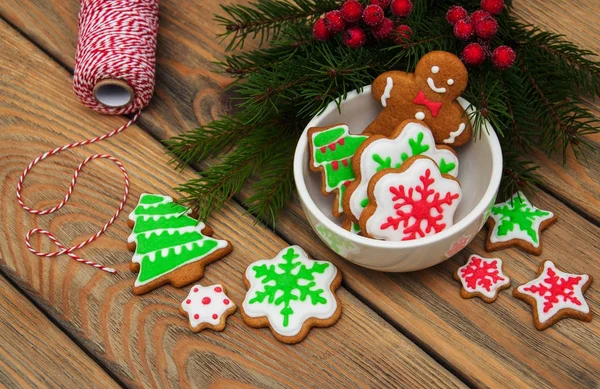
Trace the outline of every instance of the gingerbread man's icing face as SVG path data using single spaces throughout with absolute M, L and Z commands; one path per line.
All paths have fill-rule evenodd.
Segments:
M 450 146 L 461 146 L 468 142 L 472 136 L 472 130 L 470 122 L 462 107 L 456 100 L 466 88 L 468 80 L 468 72 L 460 59 L 451 53 L 440 51 L 434 51 L 423 56 L 416 66 L 415 73 L 408 73 L 400 71 L 392 71 L 384 73 L 375 79 L 372 86 L 373 97 L 381 103 L 383 109 L 378 116 L 367 128 L 364 133 L 368 135 L 377 134 L 388 136 L 393 133 L 396 127 L 405 120 L 421 120 L 430 128 L 434 136 L 436 144 L 444 144 Z

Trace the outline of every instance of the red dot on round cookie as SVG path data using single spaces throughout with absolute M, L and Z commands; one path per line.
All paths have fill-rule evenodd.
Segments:
M 340 9 L 341 15 L 343 20 L 349 23 L 355 23 L 359 21 L 362 16 L 363 8 L 361 4 L 356 0 L 348 0 L 343 3 Z
M 481 0 L 480 4 L 480 8 L 485 11 L 492 15 L 497 15 L 501 13 L 503 11 L 504 7 L 504 0 Z
M 194 288 L 193 291 L 194 292 L 198 292 L 198 288 Z
M 324 18 L 325 24 L 326 29 L 330 32 L 334 34 L 342 31 L 345 27 L 345 23 L 339 10 L 335 10 L 326 13 Z
M 331 32 L 326 28 L 324 19 L 318 19 L 313 26 L 313 37 L 318 40 L 321 41 L 326 41 L 331 38 Z
M 367 25 L 372 27 L 377 25 L 383 20 L 384 16 L 384 11 L 379 5 L 371 4 L 364 9 L 362 17 L 363 20 Z
M 410 26 L 406 25 L 398 25 L 395 29 L 395 35 L 394 40 L 396 44 L 402 45 L 402 44 L 406 45 L 407 42 L 411 40 L 412 36 L 412 30 Z
M 468 15 L 467 11 L 462 6 L 452 5 L 448 10 L 446 14 L 446 18 L 447 22 L 451 25 L 454 25 L 460 20 L 466 19 Z
M 409 0 L 392 0 L 390 7 L 391 11 L 393 15 L 401 17 L 405 17 L 409 15 L 411 13 L 413 6 L 412 2 Z
M 475 24 L 481 20 L 490 17 L 492 17 L 489 13 L 483 10 L 477 10 L 472 13 L 469 18 Z
M 211 303 L 211 299 L 209 297 L 205 297 L 203 298 L 202 299 L 202 304 L 207 305 Z
M 187 303 L 185 304 L 190 304 L 191 302 L 190 298 L 189 300 L 188 298 L 185 302 Z
M 218 315 L 217 314 L 213 314 L 212 317 L 212 318 L 216 320 L 218 317 Z
M 474 24 L 468 19 L 464 19 L 456 22 L 454 26 L 453 32 L 455 37 L 461 40 L 469 40 L 473 36 L 475 28 Z
M 495 67 L 500 70 L 505 70 L 511 67 L 514 63 L 516 58 L 516 54 L 514 50 L 507 46 L 498 46 L 492 53 L 492 62 Z
M 214 288 L 214 291 L 218 293 L 221 293 L 222 292 L 222 288 L 218 286 Z
M 377 26 L 373 27 L 371 31 L 376 40 L 381 40 L 385 39 L 389 37 L 394 28 L 394 25 L 392 21 L 388 18 L 384 18 Z
M 225 305 L 229 305 L 230 301 L 231 300 L 225 299 L 224 298 L 223 302 Z
M 349 27 L 344 33 L 343 41 L 345 45 L 351 48 L 359 48 L 363 46 L 365 42 L 366 38 L 366 33 L 362 28 L 358 27 Z
M 493 17 L 489 17 L 479 20 L 475 25 L 475 30 L 478 37 L 482 39 L 488 40 L 493 38 L 497 32 L 498 28 L 498 23 Z
M 469 66 L 477 66 L 482 64 L 485 59 L 485 50 L 480 44 L 476 43 L 470 43 L 464 48 L 461 54 L 461 58 L 464 63 Z
M 195 320 L 199 319 L 199 314 L 194 314 L 193 318 L 194 316 L 194 319 L 197 319 Z

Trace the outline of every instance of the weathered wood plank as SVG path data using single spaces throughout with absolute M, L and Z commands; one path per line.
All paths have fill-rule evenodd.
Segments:
M 268 330 L 256 330 L 244 325 L 238 313 L 229 318 L 227 329 L 221 333 L 207 331 L 197 334 L 190 332 L 177 307 L 188 291 L 167 286 L 144 296 L 133 296 L 130 288 L 135 276 L 127 270 L 131 255 L 126 248 L 126 238 L 130 233 L 123 215 L 108 234 L 79 254 L 117 268 L 119 275 L 109 275 L 65 258 L 41 259 L 28 253 L 23 243 L 24 232 L 36 225 L 56 232 L 58 238 L 66 242 L 78 242 L 96 230 L 112 212 L 120 195 L 122 182 L 117 170 L 103 161 L 85 171 L 71 203 L 54 216 L 34 217 L 22 211 L 13 199 L 16 180 L 29 159 L 57 145 L 91 137 L 125 122 L 123 118 L 98 115 L 83 107 L 70 91 L 69 74 L 5 24 L 0 23 L 3 46 L 0 56 L 0 168 L 1 193 L 8 199 L 0 204 L 0 266 L 35 297 L 48 313 L 60 322 L 120 379 L 130 386 L 169 386 L 250 385 L 260 387 L 422 387 L 463 387 L 460 381 L 343 288 L 339 292 L 344 309 L 341 320 L 331 329 L 314 329 L 304 342 L 291 347 L 275 341 Z M 159 144 L 135 125 L 116 138 L 56 157 L 45 162 L 28 177 L 24 194 L 30 204 L 37 207 L 48 206 L 62 197 L 73 167 L 88 154 L 109 151 L 127 166 L 133 181 L 132 198 L 124 212 L 131 212 L 138 195 L 144 191 L 173 194 L 172 186 L 193 176 L 189 169 L 177 174 L 166 164 L 168 160 Z M 206 285 L 218 282 L 226 283 L 229 296 L 239 304 L 245 293 L 241 275 L 248 263 L 260 258 L 270 258 L 288 243 L 258 224 L 235 203 L 229 204 L 210 221 L 217 237 L 231 240 L 235 250 L 227 258 L 210 265 L 202 282 Z M 43 251 L 51 248 L 47 241 L 33 243 Z
M 212 62 L 221 58 L 224 47 L 214 37 L 219 28 L 211 16 L 219 11 L 219 4 L 235 3 L 231 0 L 185 4 L 178 0 L 161 0 L 160 5 L 160 27 L 157 64 L 159 68 L 156 93 L 141 122 L 154 136 L 163 139 L 208 122 L 218 116 L 221 111 L 219 103 L 221 89 L 232 80 L 225 75 L 211 72 L 214 67 Z M 79 3 L 56 0 L 23 2 L 18 0 L 6 0 L 0 3 L 0 14 L 23 31 L 29 37 L 72 70 L 74 62 L 77 31 L 76 18 Z M 587 164 L 583 160 L 578 161 L 570 151 L 564 167 L 561 154 L 550 158 L 539 152 L 533 157 L 542 165 L 539 171 L 544 186 L 563 201 L 575 207 L 600 225 L 600 155 L 590 155 Z M 565 2 L 561 0 L 515 1 L 515 11 L 523 20 L 563 34 L 580 46 L 600 53 L 600 17 L 597 12 L 597 0 L 583 0 L 576 2 Z M 600 106 L 593 102 L 588 104 L 595 116 L 600 117 Z M 590 143 L 600 148 L 600 135 L 590 136 Z
M 120 387 L 104 370 L 87 355 L 37 308 L 0 274 L 0 345 L 0 386 L 19 388 L 58 388 L 62 387 L 115 388 Z

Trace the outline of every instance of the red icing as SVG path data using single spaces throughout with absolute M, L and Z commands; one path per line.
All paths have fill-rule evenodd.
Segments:
M 224 299 L 223 302 L 225 305 L 229 305 L 230 301 L 228 299 Z
M 203 303 L 201 304 L 207 305 L 211 303 L 211 299 L 208 297 L 204 297 L 205 298 L 202 298 L 201 302 Z
M 343 158 L 342 163 L 344 166 L 348 166 L 348 163 L 349 159 L 344 159 Z
M 423 91 L 419 91 L 416 97 L 414 98 L 413 103 L 419 105 L 424 105 L 431 113 L 434 118 L 438 116 L 440 110 L 443 104 L 444 103 L 440 102 L 432 101 L 428 100 Z
M 351 183 L 351 181 L 346 181 L 345 183 L 344 181 L 344 186 L 348 187 Z
M 574 288 L 577 287 L 582 278 L 579 276 L 571 276 L 567 278 L 559 277 L 550 266 L 547 270 L 546 277 L 543 281 L 529 287 L 523 288 L 523 290 L 528 291 L 543 296 L 544 300 L 543 312 L 547 313 L 556 304 L 563 301 L 569 301 L 578 306 L 582 304 L 574 295 Z M 549 288 L 546 284 L 550 284 Z M 559 297 L 563 298 L 559 301 Z
M 222 292 L 222 288 L 218 286 L 214 288 L 214 291 L 218 293 Z
M 460 272 L 460 276 L 462 277 L 469 288 L 474 289 L 479 285 L 483 287 L 485 290 L 490 291 L 492 287 L 501 281 L 505 281 L 505 278 L 499 275 L 498 262 L 497 260 L 485 261 L 478 257 L 474 256 Z
M 186 301 L 186 304 L 190 304 L 191 302 L 190 298 L 189 300 L 188 298 Z
M 398 202 L 394 205 L 397 217 L 388 217 L 386 222 L 380 226 L 381 230 L 391 227 L 396 230 L 402 225 L 404 237 L 401 240 L 410 240 L 425 236 L 433 230 L 437 233 L 443 230 L 447 226 L 443 223 L 438 223 L 443 217 L 443 210 L 442 205 L 451 205 L 455 199 L 459 198 L 459 194 L 449 192 L 442 198 L 440 198 L 441 194 L 428 187 L 436 181 L 430 177 L 431 173 L 430 169 L 427 169 L 425 174 L 419 178 L 423 185 L 415 188 L 409 188 L 407 193 L 403 185 L 401 185 L 397 188 L 393 186 L 389 188 L 390 192 L 394 195 L 391 201 Z M 415 200 L 413 197 L 415 189 L 420 195 L 419 200 Z M 409 205 L 411 208 L 410 212 L 405 212 L 401 208 Z M 432 210 L 437 210 L 437 216 L 430 215 Z M 422 223 L 425 219 L 426 223 L 425 230 L 423 230 Z
M 337 142 L 339 144 L 343 146 L 345 141 L 345 140 L 344 138 L 340 138 Z
M 324 146 L 320 148 L 320 151 L 323 153 L 327 152 L 326 151 L 326 147 Z
M 198 288 L 194 288 L 193 290 L 194 292 L 198 292 Z
M 336 147 L 336 143 L 332 143 L 327 146 L 331 149 L 330 150 L 334 151 Z
M 331 162 L 333 170 L 338 170 L 339 166 L 339 162 L 336 160 L 335 160 Z
M 212 317 L 213 319 L 217 319 L 218 317 L 218 315 L 217 314 L 213 314 Z
M 194 319 L 197 319 L 195 320 L 199 319 L 199 314 L 194 314 Z

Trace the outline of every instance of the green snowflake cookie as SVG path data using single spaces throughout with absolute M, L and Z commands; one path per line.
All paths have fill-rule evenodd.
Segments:
M 494 205 L 491 210 L 488 222 L 494 226 L 490 228 L 488 240 L 492 249 L 495 249 L 494 245 L 512 241 L 519 241 L 527 247 L 537 250 L 540 246 L 540 232 L 556 218 L 552 212 L 539 209 L 532 205 L 522 192 L 516 192 L 508 201 Z
M 342 202 L 342 198 L 346 188 L 355 178 L 352 168 L 351 160 L 359 146 L 363 143 L 367 136 L 357 135 L 350 135 L 348 126 L 344 125 L 337 125 L 330 128 L 311 128 L 309 131 L 309 142 L 311 157 L 311 171 L 321 170 L 324 176 L 323 181 L 325 193 L 330 194 L 336 192 L 336 202 L 333 207 L 333 214 L 337 216 L 343 214 Z
M 243 312 L 248 325 L 261 327 L 255 321 L 266 317 L 269 325 L 275 333 L 284 337 L 293 337 L 299 334 L 308 319 L 328 320 L 339 314 L 338 309 L 338 302 L 332 290 L 332 284 L 337 280 L 334 290 L 339 284 L 337 268 L 329 262 L 309 259 L 303 249 L 298 246 L 291 246 L 282 250 L 275 258 L 268 260 L 259 260 L 249 265 L 244 275 L 249 288 L 243 303 Z

